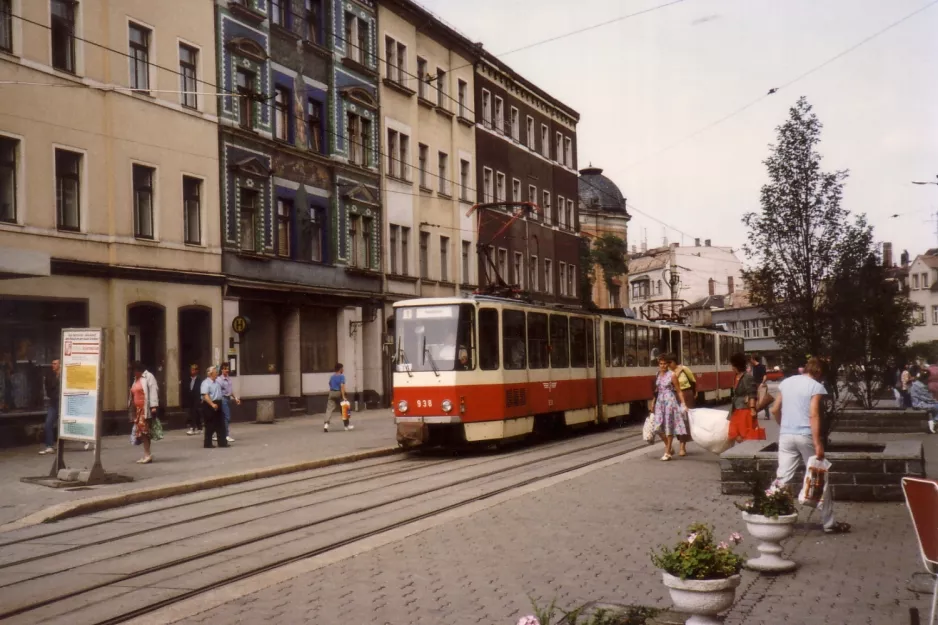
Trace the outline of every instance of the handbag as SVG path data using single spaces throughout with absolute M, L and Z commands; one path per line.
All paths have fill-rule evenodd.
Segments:
M 764 383 L 759 386 L 758 393 L 758 398 L 756 404 L 757 413 L 772 405 L 775 399 L 769 391 L 767 385 Z

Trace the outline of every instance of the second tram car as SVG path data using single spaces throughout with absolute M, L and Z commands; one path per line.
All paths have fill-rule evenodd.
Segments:
M 696 373 L 698 398 L 711 401 L 728 396 L 733 384 L 729 355 L 743 349 L 743 338 L 718 331 L 583 312 L 569 311 L 493 296 L 475 295 L 463 298 L 431 298 L 395 302 L 393 406 L 399 444 L 411 446 L 511 439 L 526 436 L 538 429 L 610 421 L 645 412 L 653 394 L 658 355 L 672 351 Z

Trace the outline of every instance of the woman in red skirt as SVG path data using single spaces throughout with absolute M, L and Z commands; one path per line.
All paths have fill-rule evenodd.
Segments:
M 758 416 L 756 408 L 758 392 L 752 376 L 746 372 L 746 359 L 743 353 L 736 353 L 731 356 L 730 361 L 736 375 L 734 388 L 732 396 L 732 407 L 729 419 L 729 439 L 738 442 L 746 440 L 766 440 L 765 430 L 758 425 Z

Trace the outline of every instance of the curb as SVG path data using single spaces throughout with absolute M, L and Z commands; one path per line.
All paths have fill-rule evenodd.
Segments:
M 144 488 L 111 495 L 106 495 L 55 505 L 12 522 L 0 526 L 0 534 L 11 531 L 43 523 L 47 523 L 145 502 L 267 478 L 375 458 L 393 455 L 404 451 L 398 446 L 373 449 L 344 455 L 256 469 L 230 474 L 148 488 Z

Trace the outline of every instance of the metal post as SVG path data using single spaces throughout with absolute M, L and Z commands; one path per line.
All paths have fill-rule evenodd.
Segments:
M 95 439 L 94 450 L 94 460 L 93 465 L 84 481 L 89 484 L 102 483 L 106 480 L 106 474 L 101 462 L 101 442 L 103 422 L 103 398 L 105 394 L 106 383 L 105 376 L 106 369 L 105 365 L 107 352 L 107 342 L 108 330 L 102 327 L 99 360 L 99 390 L 97 399 L 98 403 L 96 414 Z

